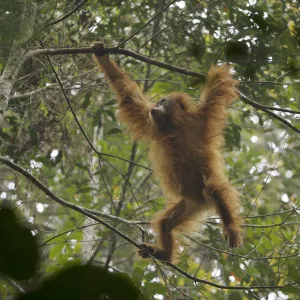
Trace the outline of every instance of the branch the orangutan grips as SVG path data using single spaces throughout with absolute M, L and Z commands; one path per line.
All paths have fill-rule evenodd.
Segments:
M 155 175 L 160 178 L 166 200 L 168 204 L 165 210 L 158 214 L 152 224 L 157 235 L 157 245 L 141 244 L 138 253 L 143 258 L 153 257 L 164 262 L 171 261 L 177 248 L 176 237 L 179 228 L 184 230 L 197 220 L 202 213 L 213 209 L 220 217 L 223 224 L 224 234 L 227 238 L 230 247 L 238 247 L 242 242 L 242 220 L 240 213 L 239 193 L 229 181 L 225 175 L 225 165 L 220 151 L 224 140 L 223 133 L 227 123 L 228 108 L 237 98 L 237 93 L 233 86 L 237 82 L 230 73 L 230 66 L 224 65 L 210 67 L 205 85 L 202 91 L 200 100 L 197 104 L 188 94 L 176 92 L 164 97 L 155 104 L 151 103 L 138 85 L 105 54 L 104 43 L 95 44 L 94 60 L 109 81 L 117 96 L 119 107 L 118 119 L 126 124 L 135 139 L 148 139 L 150 146 L 149 155 Z
M 154 258 L 165 262 L 170 260 L 169 254 L 165 251 L 153 246 L 154 245 L 149 245 L 144 243 L 139 246 L 142 247 L 138 250 L 138 254 L 143 258 L 148 258 L 152 256 Z
M 100 43 L 96 43 L 94 44 L 96 45 L 92 46 L 92 50 L 95 55 L 97 56 L 101 56 L 108 55 L 108 53 L 106 53 L 105 48 L 105 44 L 102 42 L 98 42 Z

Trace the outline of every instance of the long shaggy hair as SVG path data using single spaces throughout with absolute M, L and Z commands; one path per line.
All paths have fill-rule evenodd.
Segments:
M 130 79 L 108 56 L 94 56 L 94 60 L 105 74 L 117 95 L 119 104 L 119 120 L 127 125 L 129 130 L 135 139 L 146 138 L 150 143 L 149 157 L 153 165 L 154 173 L 160 180 L 161 186 L 168 203 L 167 208 L 157 216 L 153 223 L 158 236 L 158 246 L 142 244 L 139 253 L 144 258 L 151 256 L 163 260 L 172 260 L 174 248 L 174 234 L 176 228 L 183 227 L 199 216 L 204 210 L 214 208 L 222 219 L 225 235 L 228 239 L 230 247 L 237 247 L 241 242 L 241 226 L 242 220 L 239 213 L 240 209 L 239 199 L 237 190 L 230 184 L 224 173 L 224 162 L 220 150 L 223 143 L 223 132 L 227 122 L 228 107 L 238 97 L 233 85 L 238 83 L 232 78 L 229 67 L 225 65 L 212 67 L 208 73 L 207 80 L 201 95 L 200 104 L 195 102 L 186 94 L 175 92 L 165 97 L 155 105 L 150 103 L 137 84 Z

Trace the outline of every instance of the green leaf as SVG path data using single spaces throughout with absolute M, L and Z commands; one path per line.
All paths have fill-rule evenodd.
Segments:
M 271 238 L 272 243 L 278 246 L 279 245 L 282 243 L 281 239 L 279 238 L 278 237 L 276 234 L 272 233 L 268 236 Z
M 247 272 L 252 275 L 258 277 L 262 276 L 261 275 L 261 273 L 254 267 L 250 266 L 248 267 L 247 268 Z
M 140 300 L 140 295 L 139 291 L 126 274 L 108 272 L 102 268 L 90 265 L 85 265 L 83 266 L 75 266 L 63 270 L 50 278 L 45 280 L 41 286 L 35 291 L 27 293 L 19 298 L 21 300 L 31 300 L 40 299 L 49 300 L 53 299 L 60 300 L 71 299 L 75 300 L 88 299 L 90 300 L 103 299 L 108 297 L 113 300 L 125 299 Z
M 299 270 L 296 270 L 293 266 L 289 265 L 288 266 L 288 275 L 292 278 L 294 282 L 296 282 L 300 283 L 300 279 Z
M 248 45 L 243 41 L 228 41 L 226 45 L 225 52 L 225 56 L 227 61 L 240 62 L 246 62 L 248 59 L 248 51 L 249 53 Z
M 148 282 L 150 283 L 146 283 L 146 288 L 151 290 L 158 294 L 160 294 L 164 295 L 165 291 L 166 293 L 166 288 L 163 284 L 156 282 Z
M 108 106 L 115 105 L 116 104 L 116 100 L 112 99 L 113 100 L 110 100 L 104 103 L 103 106 Z
M 282 291 L 282 292 L 287 294 L 290 293 L 297 295 L 299 295 L 300 293 L 300 288 L 298 284 L 298 286 L 294 285 L 295 286 L 287 286 L 280 290 Z
M 90 94 L 89 92 L 85 94 L 84 100 L 81 105 L 81 109 L 85 109 L 84 110 L 90 105 L 90 100 L 91 92 Z
M 77 191 L 79 193 L 90 193 L 92 189 L 91 188 L 90 186 L 84 186 L 80 187 Z
M 33 145 L 38 145 L 39 141 L 38 135 L 36 130 L 35 126 L 31 126 L 29 133 L 31 141 Z
M 240 142 L 241 138 L 240 133 L 241 127 L 239 126 L 229 126 L 225 129 L 224 134 L 224 135 L 226 143 L 226 147 L 231 150 L 233 150 L 233 146 L 234 147 L 240 148 Z
M 112 111 L 108 110 L 104 110 L 104 113 L 112 118 L 113 121 L 116 121 L 116 119 L 115 115 Z
M 122 130 L 116 127 L 114 128 L 113 128 L 107 132 L 107 135 L 117 134 L 121 132 L 122 132 Z
M 264 247 L 269 250 L 273 249 L 273 246 L 269 239 L 267 237 L 263 236 L 261 240 L 261 243 L 262 241 Z
M 230 293 L 228 296 L 228 300 L 243 300 L 243 298 L 240 292 L 235 291 L 235 292 Z

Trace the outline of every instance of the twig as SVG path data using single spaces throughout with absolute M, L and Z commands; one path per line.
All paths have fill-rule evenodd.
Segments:
M 300 81 L 296 80 L 293 82 L 285 82 L 269 81 L 265 80 L 257 81 L 251 81 L 241 80 L 240 83 L 245 84 L 270 84 L 283 86 L 286 85 L 296 85 L 300 83 Z
M 81 2 L 70 11 L 61 17 L 47 24 L 50 25 L 54 25 L 66 19 L 75 12 L 84 4 L 89 0 L 84 0 Z
M 118 48 L 122 46 L 133 37 L 137 34 L 149 24 L 155 19 L 170 6 L 178 0 L 174 0 L 172 1 L 166 6 L 152 17 L 152 18 L 136 31 L 130 36 L 127 38 L 116 47 Z
M 1 276 L 1 277 L 14 287 L 18 292 L 22 294 L 26 293 L 26 291 L 24 289 L 19 283 L 12 279 L 6 276 L 2 275 Z
M 186 272 L 180 268 L 175 265 L 170 263 L 166 263 L 166 265 L 170 266 L 181 274 L 185 276 L 185 277 L 194 281 L 195 282 L 197 282 L 210 285 L 220 289 L 235 290 L 240 290 L 259 289 L 281 289 L 288 286 L 296 285 L 298 283 L 292 283 L 284 285 L 272 286 L 268 286 L 264 285 L 260 286 L 251 286 L 247 287 L 243 286 L 230 286 L 218 284 L 211 282 L 206 280 L 200 279 Z
M 263 260 L 264 261 L 269 259 L 272 260 L 281 260 L 284 258 L 298 257 L 298 253 L 289 255 L 272 256 L 256 257 L 249 256 L 249 253 L 244 255 L 238 254 L 224 250 L 219 249 L 205 244 L 200 242 L 185 234 L 183 234 L 185 237 L 189 239 L 195 243 L 208 249 L 212 251 L 215 251 L 220 253 L 224 253 L 233 257 L 237 257 L 249 260 L 261 261 Z
M 120 158 L 110 154 L 104 154 L 98 151 L 88 137 L 81 125 L 73 108 L 70 100 L 68 96 L 56 71 L 55 70 L 53 65 L 47 53 L 46 55 L 47 59 L 56 78 L 59 85 L 61 89 L 73 116 L 73 117 L 85 139 L 93 151 L 97 154 L 99 158 L 103 158 L 106 162 L 120 174 L 121 174 L 123 178 L 128 181 L 125 175 L 123 174 L 118 170 L 108 161 L 104 158 L 101 156 L 106 156 L 111 157 L 118 158 L 131 163 L 139 166 L 149 170 L 150 171 L 152 171 L 152 169 L 138 164 L 130 160 Z M 44 42 L 40 41 L 42 46 L 44 47 L 43 43 Z M 129 184 L 130 186 L 130 181 Z
M 93 226 L 98 225 L 98 221 L 97 223 L 93 223 L 86 225 L 82 225 L 84 226 L 77 227 L 74 229 L 67 230 L 49 238 L 47 240 L 43 241 L 43 243 L 38 246 L 39 248 L 44 246 L 48 244 L 51 241 L 61 236 L 65 235 L 69 233 L 71 233 L 68 237 L 71 236 L 71 235 L 74 231 L 79 230 L 80 230 Z
M 251 295 L 252 295 L 254 299 L 258 300 L 262 299 L 260 298 L 253 293 L 253 290 L 252 292 L 250 288 L 248 291 Z
M 90 210 L 78 205 L 73 204 L 57 196 L 33 175 L 27 171 L 23 168 L 4 157 L 0 156 L 0 161 L 19 173 L 23 175 L 48 196 L 56 202 L 66 207 L 70 208 L 83 214 L 98 222 L 117 234 L 118 235 L 132 244 L 138 248 L 140 247 L 139 244 L 117 229 L 105 221 L 98 218 L 92 214 Z M 97 212 L 100 214 L 102 213 Z
M 270 108 L 270 107 L 262 105 L 252 100 L 245 95 L 240 91 L 237 89 L 236 89 L 242 98 L 242 101 L 248 104 L 249 104 L 255 108 L 263 111 L 277 119 L 284 124 L 295 131 L 295 132 L 300 133 L 300 130 L 294 126 L 285 119 L 280 116 L 269 110 Z M 276 110 L 276 108 L 273 108 L 273 110 Z M 297 113 L 298 115 L 298 112 L 294 112 Z

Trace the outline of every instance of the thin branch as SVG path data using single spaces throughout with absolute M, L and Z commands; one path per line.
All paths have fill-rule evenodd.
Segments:
M 133 37 L 137 34 L 148 25 L 155 19 L 170 6 L 178 0 L 174 0 L 172 1 L 166 6 L 152 17 L 152 18 L 136 31 L 130 36 L 127 38 L 116 47 L 118 48 L 122 46 Z
M 283 222 L 271 224 L 265 225 L 248 224 L 244 224 L 240 226 L 246 228 L 269 228 L 281 226 L 299 225 L 300 225 L 300 222 L 289 222 L 285 223 L 285 221 L 281 221 Z M 220 223 L 214 222 L 207 220 L 206 223 L 213 225 L 220 226 Z
M 290 113 L 295 114 L 299 114 L 300 116 L 300 111 L 297 111 L 286 108 L 274 107 L 272 106 L 262 105 L 258 103 L 253 100 L 250 100 L 253 102 L 258 104 L 261 108 L 265 108 L 265 109 L 277 111 Z
M 50 84 L 39 89 L 37 89 L 33 91 L 22 94 L 11 96 L 9 99 L 9 101 L 14 100 L 26 98 L 41 92 L 48 89 L 53 89 L 53 87 L 58 86 L 58 83 L 52 83 L 54 84 Z
M 215 251 L 219 253 L 223 253 L 229 255 L 233 257 L 237 257 L 242 258 L 247 260 L 264 261 L 269 259 L 274 260 L 281 260 L 285 258 L 297 257 L 299 255 L 298 253 L 294 254 L 287 255 L 273 256 L 269 255 L 271 256 L 255 257 L 249 256 L 249 253 L 244 255 L 238 254 L 217 248 L 200 242 L 189 236 L 190 235 L 183 234 L 185 237 L 189 239 L 195 243 L 208 249 L 212 251 Z
M 64 89 L 64 88 L 56 71 L 55 70 L 53 65 L 48 55 L 46 55 L 48 61 L 55 76 L 56 80 L 57 80 L 65 98 L 73 116 L 81 132 L 89 145 L 94 152 L 98 155 L 100 169 L 101 167 L 100 159 L 102 159 L 110 166 L 120 174 L 128 184 L 131 190 L 133 196 L 136 201 L 132 186 L 128 178 L 118 169 L 106 159 L 102 156 L 100 152 L 96 149 L 92 142 L 89 139 L 82 126 L 81 125 L 73 108 L 70 100 Z M 107 188 L 104 178 L 103 178 L 107 192 L 110 197 L 110 194 Z M 40 40 L 42 47 L 44 47 L 42 40 Z M 134 162 L 131 163 L 135 164 Z
M 252 100 L 245 95 L 243 93 L 236 89 L 242 98 L 242 101 L 248 104 L 249 104 L 255 108 L 263 111 L 277 119 L 284 124 L 295 131 L 295 132 L 300 133 L 300 130 L 294 126 L 285 119 L 271 111 L 265 106 L 258 103 Z
M 27 292 L 24 289 L 19 283 L 12 279 L 6 276 L 2 275 L 0 276 L 16 289 L 19 293 L 23 294 Z
M 128 181 L 125 181 L 122 187 L 122 193 L 121 198 L 118 203 L 116 210 L 117 215 L 119 215 L 122 209 L 128 185 Z M 132 148 L 130 158 L 131 161 L 134 161 L 137 149 L 137 142 L 135 141 L 132 146 Z M 131 177 L 133 172 L 134 166 L 134 164 L 132 163 L 131 162 L 128 166 L 128 171 L 127 169 L 126 178 L 129 180 Z
M 48 55 L 46 53 L 46 57 L 54 74 L 59 85 L 62 91 L 64 96 L 67 101 L 69 108 L 81 132 L 91 148 L 94 152 L 100 154 L 91 142 L 83 129 L 71 104 L 71 102 L 63 87 L 62 82 L 61 82 L 57 73 L 55 70 L 53 65 Z M 43 43 L 44 42 L 40 41 L 43 47 L 44 47 Z
M 139 221 L 127 220 L 117 216 L 105 213 L 100 212 L 96 210 L 85 208 L 84 208 L 86 211 L 94 215 L 103 217 L 113 221 L 117 221 L 130 226 L 141 225 L 149 225 L 149 222 L 147 221 Z
M 38 246 L 39 248 L 44 246 L 48 244 L 51 241 L 61 236 L 65 235 L 69 233 L 71 233 L 71 234 L 67 236 L 69 237 L 74 231 L 79 230 L 80 230 L 93 226 L 98 225 L 98 221 L 97 223 L 93 223 L 86 225 L 82 225 L 84 226 L 77 227 L 73 229 L 67 230 L 49 238 L 45 241 L 43 241 L 43 243 Z
M 55 86 L 56 87 L 60 85 L 58 83 L 54 83 L 50 84 L 49 83 L 43 87 L 40 88 L 33 91 L 22 94 L 18 94 L 16 95 L 10 96 L 9 101 L 13 100 L 26 98 L 48 89 L 51 89 L 56 90 Z M 95 68 L 76 75 L 74 76 L 69 80 L 62 80 L 62 83 L 65 83 L 71 86 L 73 82 L 74 82 L 82 77 L 86 78 L 86 76 L 90 73 L 96 72 L 94 71 L 99 69 Z M 93 85 L 88 85 L 88 87 L 93 87 Z M 73 86 L 72 89 L 76 89 L 77 88 Z M 18 80 L 22 79 L 22 77 L 17 79 Z M 25 78 L 27 77 L 25 76 L 24 76 Z M 96 85 L 99 86 L 99 85 L 100 84 Z
M 269 228 L 281 226 L 299 225 L 300 225 L 300 222 L 291 222 L 285 223 L 283 220 L 282 222 L 273 224 L 265 225 L 246 224 L 243 225 L 243 227 L 256 228 Z
M 253 290 L 252 292 L 250 288 L 248 291 L 251 295 L 252 295 L 254 299 L 258 300 L 262 299 L 260 298 L 253 293 Z
M 250 216 L 244 216 L 242 217 L 246 219 L 257 218 L 263 218 L 271 216 L 284 214 L 288 213 L 295 212 L 295 211 L 294 207 L 293 209 L 283 211 L 279 211 L 267 214 L 256 215 Z M 207 219 L 208 221 L 213 220 L 217 220 L 218 218 L 218 220 L 221 218 L 217 217 L 211 217 Z M 297 206 L 296 209 L 298 209 Z
M 241 81 L 240 82 L 240 83 L 247 84 L 270 84 L 283 86 L 286 85 L 295 85 L 300 84 L 300 81 L 295 80 L 294 82 L 285 82 L 269 81 L 249 81 L 243 80 Z
M 84 4 L 89 0 L 84 0 L 81 2 L 70 11 L 61 17 L 47 24 L 50 25 L 54 25 L 66 19 L 75 12 Z
M 98 156 L 100 158 L 102 157 L 105 161 L 119 173 L 121 174 L 123 178 L 128 181 L 125 175 L 123 174 L 118 170 L 109 162 L 104 158 L 101 156 L 106 156 L 120 159 L 124 161 L 126 161 L 132 164 L 134 164 L 150 171 L 152 171 L 152 169 L 141 165 L 130 160 L 124 159 L 114 155 L 108 154 L 103 153 L 98 151 L 90 140 L 85 132 L 82 127 L 72 106 L 69 98 L 56 71 L 55 70 L 53 65 L 50 59 L 46 53 L 46 55 L 47 59 L 56 78 L 59 85 L 61 89 L 73 116 L 73 117 L 85 139 L 91 148 Z M 43 46 L 44 46 L 42 42 L 41 40 L 42 47 Z
M 130 243 L 138 248 L 140 247 L 139 244 L 117 229 L 105 221 L 98 218 L 92 214 L 90 210 L 78 205 L 73 204 L 57 196 L 33 175 L 27 171 L 23 168 L 4 157 L 0 155 L 0 161 L 19 173 L 23 175 L 48 196 L 56 202 L 64 206 L 72 209 L 89 217 L 94 220 L 103 225 Z M 97 212 L 101 215 L 102 213 Z
M 288 286 L 292 286 L 297 284 L 296 282 L 284 285 L 272 286 L 263 285 L 261 286 L 251 286 L 247 287 L 243 286 L 230 286 L 218 284 L 211 282 L 206 280 L 200 279 L 186 272 L 180 268 L 175 265 L 170 263 L 166 263 L 166 265 L 170 266 L 175 270 L 186 277 L 186 278 L 190 279 L 194 282 L 198 282 L 203 284 L 207 284 L 211 286 L 213 286 L 220 289 L 233 290 L 240 290 L 259 289 L 281 289 Z

